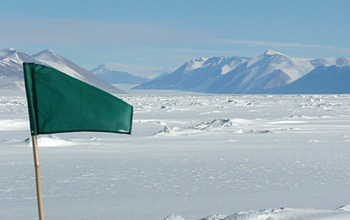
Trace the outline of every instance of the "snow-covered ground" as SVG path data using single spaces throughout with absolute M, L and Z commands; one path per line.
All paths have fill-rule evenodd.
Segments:
M 71 133 L 39 136 L 39 149 L 45 218 L 50 220 L 79 219 L 184 220 L 258 219 L 350 219 L 350 156 L 350 95 L 210 95 L 188 94 L 177 95 L 133 94 L 120 96 L 134 106 L 133 135 L 102 133 Z M 33 160 L 26 103 L 24 92 L 0 92 L 0 219 L 10 220 L 37 219 L 37 210 Z

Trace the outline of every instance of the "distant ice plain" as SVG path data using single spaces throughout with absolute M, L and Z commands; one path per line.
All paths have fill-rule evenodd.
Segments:
M 45 218 L 50 219 L 127 219 L 148 220 L 163 219 L 172 214 L 177 214 L 188 220 L 194 220 L 221 213 L 220 219 L 236 213 L 236 219 L 253 216 L 249 219 L 271 216 L 278 220 L 287 209 L 289 218 L 298 217 L 313 219 L 324 217 L 331 219 L 350 219 L 350 211 L 333 211 L 339 207 L 350 203 L 350 95 L 209 95 L 189 93 L 155 92 L 139 89 L 136 94 L 118 96 L 134 106 L 133 135 L 102 133 L 72 133 L 39 136 L 39 145 Z M 34 170 L 26 103 L 24 92 L 0 91 L 0 219 L 37 219 L 37 213 Z M 170 219 L 181 218 L 174 215 Z M 278 210 L 274 212 L 261 209 Z

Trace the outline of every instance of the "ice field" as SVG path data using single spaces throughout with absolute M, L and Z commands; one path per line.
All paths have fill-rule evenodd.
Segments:
M 49 135 L 40 135 L 38 139 L 45 218 L 51 220 L 74 219 L 186 220 L 255 219 L 350 219 L 350 132 L 350 95 L 212 95 L 190 94 L 169 95 L 149 94 L 131 94 L 117 96 L 134 106 L 133 135 L 102 133 L 73 133 Z M 35 185 L 35 175 L 25 94 L 21 92 L 0 91 L 0 219 L 17 220 L 38 219 Z

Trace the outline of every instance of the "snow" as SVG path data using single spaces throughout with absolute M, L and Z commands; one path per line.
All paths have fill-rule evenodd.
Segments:
M 222 70 L 221 75 L 223 75 L 227 73 L 233 69 L 235 68 L 232 68 L 232 67 L 228 65 L 224 65 L 221 70 Z
M 225 75 L 226 74 L 237 67 L 238 66 L 242 63 L 243 60 L 244 63 L 245 59 L 242 59 L 242 61 L 240 62 L 236 60 L 234 60 L 230 63 L 226 65 L 224 65 L 221 69 L 221 75 Z M 220 62 L 222 61 L 221 59 Z
M 267 50 L 264 55 L 256 58 L 251 59 L 248 63 L 248 67 L 253 65 L 251 74 L 245 78 L 244 82 L 248 82 L 253 79 L 257 79 L 262 78 L 272 73 L 273 71 L 280 70 L 287 74 L 290 78 L 286 83 L 290 83 L 298 79 L 311 71 L 315 68 L 311 63 L 311 59 L 303 58 L 292 58 L 282 54 L 274 51 Z M 260 67 L 265 63 L 258 63 L 262 61 L 266 62 L 267 57 L 269 61 L 270 61 L 266 67 L 261 69 L 260 71 Z M 272 58 L 265 56 L 273 56 Z
M 68 66 L 67 66 L 63 60 L 61 60 L 59 56 L 50 50 L 45 50 L 36 55 L 32 56 L 37 60 L 48 65 L 69 75 L 81 80 L 84 80 L 84 77 L 80 74 L 75 71 Z
M 191 60 L 189 61 L 187 66 L 185 70 L 185 71 L 189 71 L 195 69 L 203 67 L 203 66 L 206 60 L 207 62 L 208 58 L 201 57 L 201 58 L 195 60 Z
M 0 131 L 7 131 L 24 130 L 28 130 L 29 126 L 29 122 L 26 120 L 21 120 L 14 119 L 10 120 L 0 120 Z
M 83 132 L 38 136 L 42 188 L 45 218 L 54 220 L 71 219 L 199 220 L 264 219 L 350 219 L 350 156 L 349 152 L 350 130 L 350 95 L 211 95 L 180 93 L 155 94 L 151 93 L 120 95 L 121 98 L 134 106 L 133 135 Z M 23 93 L 0 91 L 0 219 L 37 219 L 37 212 L 33 157 L 30 145 L 26 99 Z
M 209 216 L 201 220 L 236 220 L 243 219 L 272 220 L 281 219 L 285 220 L 292 219 L 309 219 L 307 220 L 315 219 L 313 220 L 322 219 L 346 219 L 349 217 L 348 213 L 341 212 L 335 211 L 320 210 L 310 209 L 291 209 L 281 207 L 283 208 L 272 209 L 268 209 L 257 211 L 251 211 L 235 213 L 235 214 L 227 216 L 219 215 Z M 179 218 L 182 216 L 178 216 L 174 219 L 185 220 L 187 219 Z
M 248 60 L 247 63 L 247 68 L 248 68 L 254 64 L 259 62 L 260 61 L 266 56 L 262 55 L 259 55 L 261 56 L 254 57 Z
M 0 55 L 0 56 L 5 57 L 7 57 L 2 60 L 6 62 L 11 62 L 16 63 L 21 62 L 21 60 L 18 56 L 18 51 L 10 49 L 6 50 L 2 50 L 1 54 Z
M 294 66 L 282 67 L 281 70 L 287 73 L 291 78 L 287 83 L 290 83 L 296 80 L 305 75 L 311 71 L 315 68 L 311 63 L 311 59 L 305 58 L 290 58 L 293 60 Z
M 4 49 L 0 50 L 0 57 L 4 57 L 10 55 L 8 54 L 15 51 L 15 49 L 11 48 L 6 48 L 8 49 Z
M 348 204 L 343 206 L 342 206 L 336 209 L 336 210 L 341 211 L 350 211 L 350 204 Z
M 68 146 L 77 145 L 80 143 L 73 142 L 69 140 L 65 140 L 61 138 L 54 135 L 50 135 L 46 136 L 38 136 L 37 139 L 38 145 L 41 147 L 55 147 Z M 25 145 L 30 147 L 32 143 L 30 142 L 32 142 L 31 138 L 28 138 L 23 141 L 23 142 Z M 90 138 L 90 140 L 98 140 L 98 138 Z
M 339 57 L 315 59 L 307 58 L 298 58 L 290 57 L 276 51 L 268 50 L 263 54 L 254 58 L 234 57 L 213 57 L 206 59 L 202 58 L 189 61 L 172 73 L 165 77 L 154 80 L 138 85 L 133 89 L 176 89 L 184 91 L 191 91 L 222 94 L 266 94 L 270 93 L 279 94 L 276 89 L 282 89 L 286 85 L 290 85 L 294 82 L 303 81 L 304 76 L 307 76 L 315 70 L 321 67 L 335 66 L 340 67 L 349 67 L 350 63 L 350 59 L 345 57 Z M 329 82 L 320 76 L 316 81 L 310 82 L 306 87 L 312 86 L 319 83 L 321 87 Z M 332 92 L 343 94 L 347 90 L 348 86 L 343 86 L 343 88 L 338 88 Z M 327 85 L 322 91 L 315 91 L 309 90 L 311 94 L 327 93 Z M 337 76 L 332 78 L 339 83 L 343 81 Z M 328 74 L 333 76 L 332 68 L 328 68 Z M 294 87 L 292 91 L 297 91 L 304 88 Z M 288 94 L 296 94 L 297 92 Z
M 280 55 L 285 56 L 285 55 L 279 52 L 278 52 L 268 49 L 269 50 L 265 51 L 264 55 Z
M 91 70 L 89 71 L 94 74 L 100 73 L 104 74 L 102 73 L 108 72 L 113 70 L 108 69 L 106 65 L 102 64 L 98 66 L 98 67 Z
M 324 58 L 316 59 L 312 60 L 313 65 L 318 66 L 331 66 L 335 65 L 340 67 L 343 66 L 349 66 L 350 64 L 350 59 L 345 57 L 332 57 L 328 58 Z
M 81 67 L 78 66 L 67 59 L 56 54 L 50 50 L 46 50 L 32 56 L 26 54 L 11 48 L 9 49 L 4 49 L 0 50 L 0 89 L 7 90 L 9 89 L 14 90 L 24 90 L 23 71 L 23 62 L 37 63 L 37 64 L 49 66 L 53 67 L 71 76 L 79 79 L 87 83 L 97 87 L 103 90 L 114 93 L 125 93 L 100 79 Z

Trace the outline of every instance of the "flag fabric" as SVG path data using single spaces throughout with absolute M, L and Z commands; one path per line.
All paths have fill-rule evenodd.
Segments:
M 84 131 L 112 132 L 116 133 L 131 134 L 133 111 L 133 107 L 122 100 L 108 93 L 72 77 L 53 68 L 33 63 L 23 63 L 25 86 L 27 98 L 31 133 L 32 135 Z

